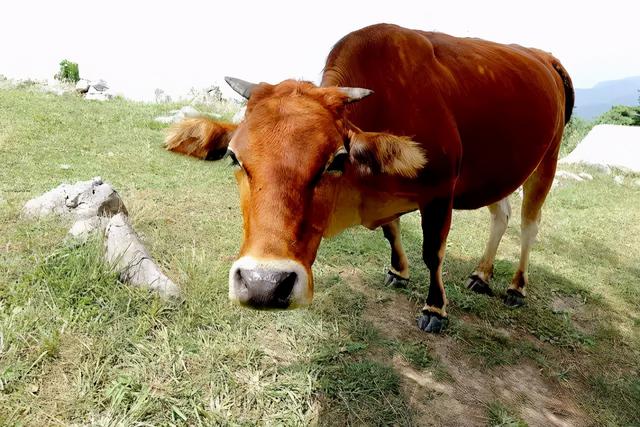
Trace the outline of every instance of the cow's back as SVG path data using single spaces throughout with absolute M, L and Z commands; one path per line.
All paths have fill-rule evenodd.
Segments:
M 359 30 L 344 37 L 333 49 L 328 57 L 322 84 L 331 85 L 364 87 L 374 90 L 375 95 L 349 107 L 349 119 L 357 126 L 365 130 L 382 131 L 411 136 L 425 147 L 430 162 L 422 179 L 424 185 L 433 186 L 457 176 L 454 205 L 458 208 L 476 208 L 499 200 L 514 190 L 526 179 L 549 149 L 554 137 L 564 124 L 564 92 L 561 78 L 541 51 L 527 49 L 516 45 L 503 45 L 478 39 L 458 38 L 439 33 L 418 31 L 387 24 L 380 24 Z

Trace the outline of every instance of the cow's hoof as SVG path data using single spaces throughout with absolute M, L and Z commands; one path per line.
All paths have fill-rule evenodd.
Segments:
M 525 297 L 518 291 L 514 289 L 508 289 L 504 301 L 505 305 L 513 308 L 522 307 L 525 303 Z
M 489 284 L 476 275 L 471 275 L 468 280 L 466 286 L 468 289 L 479 294 L 484 294 L 489 296 L 493 296 L 493 293 Z
M 387 271 L 385 278 L 385 286 L 391 286 L 395 288 L 406 288 L 409 282 L 409 279 L 404 278 L 396 274 L 391 271 Z
M 419 328 L 425 332 L 438 334 L 445 328 L 448 323 L 448 320 L 445 316 L 444 318 L 434 313 L 425 312 L 417 319 L 417 323 Z

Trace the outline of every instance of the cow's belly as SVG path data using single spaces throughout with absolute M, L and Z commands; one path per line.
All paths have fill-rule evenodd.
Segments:
M 493 138 L 488 134 L 476 139 L 470 138 L 462 141 L 462 163 L 454 194 L 454 209 L 474 209 L 494 203 L 509 195 L 519 187 L 531 175 L 548 151 L 554 150 L 555 131 L 553 124 L 553 116 L 545 120 L 541 121 L 538 125 L 517 127 L 514 131 L 504 133 L 501 138 Z

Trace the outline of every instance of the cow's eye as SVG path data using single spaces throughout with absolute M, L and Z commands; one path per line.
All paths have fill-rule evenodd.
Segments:
M 235 167 L 239 167 L 241 166 L 234 152 L 228 149 L 226 154 L 227 156 L 230 160 L 230 164 Z
M 348 153 L 345 151 L 340 151 L 335 155 L 330 164 L 326 167 L 326 172 L 331 172 L 335 173 L 344 172 L 345 164 L 348 159 Z

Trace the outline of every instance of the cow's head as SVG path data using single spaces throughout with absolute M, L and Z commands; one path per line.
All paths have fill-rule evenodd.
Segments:
M 322 237 L 331 221 L 339 188 L 371 174 L 385 174 L 414 178 L 426 162 L 424 153 L 416 143 L 407 138 L 381 133 L 362 132 L 345 120 L 344 109 L 346 104 L 357 101 L 371 94 L 369 90 L 360 88 L 318 87 L 311 83 L 288 80 L 276 85 L 253 84 L 236 79 L 226 78 L 229 85 L 248 100 L 245 118 L 237 127 L 209 122 L 178 127 L 179 131 L 195 136 L 189 150 L 196 152 L 198 136 L 208 148 L 197 156 L 207 159 L 207 152 L 219 152 L 226 144 L 228 156 L 236 168 L 235 173 L 239 189 L 243 223 L 243 240 L 238 258 L 229 271 L 229 296 L 232 301 L 255 308 L 292 308 L 309 305 L 313 295 L 313 278 L 311 269 Z

